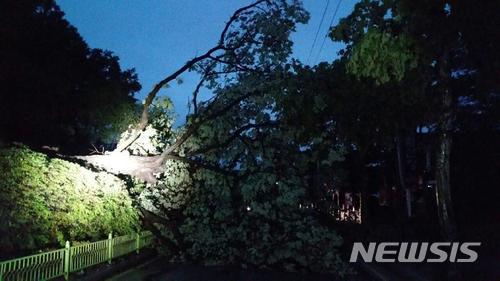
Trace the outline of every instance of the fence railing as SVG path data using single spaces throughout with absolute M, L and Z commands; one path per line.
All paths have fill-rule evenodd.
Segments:
M 146 231 L 139 233 L 117 237 L 113 237 L 110 232 L 108 239 L 90 243 L 73 246 L 67 240 L 65 248 L 0 262 L 0 281 L 31 281 L 48 280 L 63 276 L 67 281 L 69 278 L 69 274 L 98 264 L 106 262 L 111 263 L 112 259 L 133 252 L 139 253 L 139 250 L 145 247 L 150 246 L 154 238 L 151 232 Z

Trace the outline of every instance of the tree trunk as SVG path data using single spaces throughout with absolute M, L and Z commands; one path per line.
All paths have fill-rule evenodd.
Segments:
M 440 79 L 442 83 L 442 112 L 439 118 L 437 131 L 438 135 L 438 145 L 436 161 L 436 198 L 439 222 L 443 238 L 451 242 L 456 239 L 457 232 L 455 219 L 453 209 L 451 193 L 450 176 L 450 157 L 452 141 L 453 117 L 453 97 L 449 87 L 449 80 L 450 74 L 447 68 L 447 55 L 441 57 L 440 66 Z
M 400 185 L 402 190 L 405 190 L 405 194 L 407 211 L 407 215 L 409 218 L 412 216 L 411 195 L 411 190 L 406 186 L 405 177 L 405 172 L 404 170 L 405 162 L 403 158 L 403 154 L 402 139 L 401 135 L 400 133 L 396 139 L 397 162 Z
M 450 181 L 450 156 L 452 141 L 451 133 L 449 129 L 452 121 L 451 112 L 447 112 L 442 115 L 438 127 L 439 132 L 436 168 L 436 199 L 438 212 L 438 216 L 442 234 L 444 238 L 451 241 L 455 239 L 456 235 L 456 226 L 452 203 Z M 444 97 L 444 99 L 452 99 Z

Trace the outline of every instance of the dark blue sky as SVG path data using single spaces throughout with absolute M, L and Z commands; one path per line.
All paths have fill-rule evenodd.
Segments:
M 141 101 L 154 85 L 154 84 L 181 66 L 189 59 L 214 46 L 225 23 L 233 12 L 238 8 L 252 2 L 251 0 L 150 0 L 146 1 L 132 0 L 109 1 L 95 0 L 78 1 L 74 0 L 56 0 L 60 7 L 66 13 L 66 17 L 78 30 L 90 47 L 110 50 L 120 57 L 122 68 L 135 68 L 143 88 L 136 97 Z M 324 10 L 328 0 L 304 0 L 305 8 L 312 14 L 308 25 L 299 26 L 297 31 L 292 37 L 294 44 L 294 57 L 306 62 Z M 185 83 L 162 90 L 161 95 L 167 95 L 173 100 L 178 119 L 177 124 L 183 123 L 188 109 L 187 103 L 198 80 L 196 74 L 182 74 Z M 337 52 L 342 46 L 327 39 L 317 61 L 316 57 L 339 0 L 329 0 L 328 9 L 309 63 L 314 64 L 320 61 L 331 61 L 337 56 Z M 351 0 L 342 0 L 334 23 L 349 13 L 357 1 Z

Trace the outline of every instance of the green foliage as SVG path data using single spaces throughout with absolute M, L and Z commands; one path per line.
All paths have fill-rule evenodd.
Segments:
M 301 137 L 313 138 L 323 135 L 323 139 L 329 140 L 324 134 L 337 135 L 340 141 L 349 145 L 354 144 L 356 149 L 367 150 L 374 146 L 378 149 L 390 149 L 394 142 L 394 138 L 401 128 L 416 126 L 425 123 L 432 114 L 430 111 L 431 99 L 421 93 L 420 88 L 416 87 L 418 81 L 406 78 L 398 83 L 386 83 L 377 85 L 373 78 L 357 77 L 347 72 L 346 61 L 339 60 L 329 64 L 324 63 L 312 68 L 299 65 L 295 66 L 296 74 L 292 76 L 287 84 L 288 91 L 286 96 L 281 96 L 279 105 L 282 109 L 282 114 L 287 126 L 301 128 Z
M 105 238 L 107 233 L 128 234 L 138 229 L 139 224 L 138 215 L 132 206 L 132 202 L 122 181 L 115 177 L 103 172 L 93 172 L 75 164 L 59 159 L 50 159 L 43 154 L 34 152 L 25 148 L 9 148 L 0 150 L 0 203 L 1 207 L 0 212 L 0 247 L 6 252 L 24 250 L 33 250 L 56 245 L 62 246 L 66 240 L 76 241 L 95 240 Z
M 359 77 L 373 78 L 379 84 L 383 84 L 392 81 L 401 81 L 408 72 L 416 68 L 418 63 L 418 56 L 414 50 L 414 46 L 409 38 L 403 34 L 395 36 L 385 32 L 381 32 L 375 29 L 372 29 L 362 36 L 362 40 L 355 46 L 347 66 L 347 70 L 351 73 Z
M 174 133 L 172 126 L 174 122 L 174 113 L 172 101 L 167 97 L 163 96 L 164 97 L 156 97 L 149 109 L 149 113 L 150 123 L 141 134 L 138 139 L 131 144 L 127 149 L 132 155 L 155 155 L 159 153 L 168 145 L 169 145 Z M 124 129 L 120 139 L 127 139 L 132 132 Z M 129 124 L 134 124 L 134 122 L 130 122 Z
M 304 209 L 298 208 L 305 198 L 305 189 L 299 177 L 278 182 L 273 174 L 257 174 L 251 177 L 242 184 L 241 189 L 242 205 L 235 201 L 234 188 L 222 175 L 205 170 L 199 170 L 190 178 L 186 164 L 170 161 L 168 165 L 171 173 L 167 173 L 159 189 L 151 188 L 140 204 L 157 212 L 166 214 L 181 210 L 185 218 L 179 226 L 186 247 L 182 249 L 180 258 L 191 261 L 196 261 L 206 265 L 236 264 L 244 267 L 263 268 L 282 268 L 293 271 L 306 269 L 317 272 L 334 272 L 340 274 L 346 274 L 346 267 L 339 257 L 338 250 L 342 242 L 341 237 L 333 230 L 320 224 L 318 220 Z M 172 230 L 162 227 L 165 237 L 173 237 Z
M 150 108 L 151 124 L 152 128 L 156 131 L 156 135 L 150 137 L 151 143 L 159 149 L 163 149 L 166 145 L 171 144 L 168 142 L 172 139 L 173 133 L 172 127 L 175 119 L 175 114 L 172 102 L 170 98 L 164 96 L 162 97 L 157 97 Z
M 172 252 L 177 258 L 209 265 L 234 264 L 245 267 L 264 268 L 280 268 L 290 270 L 306 270 L 344 274 L 347 268 L 338 255 L 342 239 L 334 230 L 318 221 L 316 210 L 300 208 L 317 200 L 310 195 L 315 192 L 324 192 L 303 178 L 310 175 L 311 167 L 319 167 L 329 179 L 335 177 L 334 165 L 343 158 L 343 149 L 333 141 L 332 132 L 327 130 L 320 134 L 307 134 L 301 126 L 277 127 L 269 124 L 281 122 L 272 113 L 276 109 L 276 103 L 283 91 L 276 87 L 283 81 L 273 78 L 265 81 L 258 75 L 244 77 L 238 86 L 225 88 L 215 103 L 210 105 L 212 110 L 217 111 L 242 94 L 241 89 L 247 91 L 254 90 L 260 93 L 231 108 L 219 117 L 205 123 L 188 140 L 178 152 L 181 156 L 194 154 L 192 165 L 181 161 L 171 160 L 166 161 L 166 170 L 159 178 L 159 184 L 143 188 L 138 200 L 141 206 L 166 219 L 167 223 L 157 225 L 164 237 L 172 241 L 180 248 L 180 253 Z M 240 137 L 228 142 L 230 134 L 221 134 L 217 132 L 233 132 L 248 124 L 261 125 L 242 131 Z M 209 167 L 218 167 L 232 175 L 225 174 Z M 316 105 L 318 111 L 324 110 L 319 100 Z M 205 163 L 209 168 L 204 168 L 196 163 Z M 205 107 L 201 107 L 200 112 L 207 112 Z M 215 148 L 206 150 L 210 145 Z
M 202 259 L 207 263 L 216 264 L 224 262 L 239 262 L 246 266 L 261 267 L 283 267 L 290 270 L 305 268 L 315 271 L 342 271 L 342 264 L 339 259 L 337 250 L 341 243 L 341 239 L 335 231 L 322 226 L 314 218 L 298 208 L 305 191 L 296 179 L 285 182 L 274 182 L 274 175 L 261 175 L 248 180 L 241 189 L 243 200 L 246 204 L 242 214 L 235 216 L 231 208 L 230 190 L 228 186 L 220 185 L 211 188 L 209 193 L 199 198 L 212 200 L 198 205 L 200 207 L 187 210 L 188 213 L 193 211 L 193 216 L 188 219 L 183 229 L 193 246 L 188 253 Z M 224 206 L 215 208 L 210 206 Z

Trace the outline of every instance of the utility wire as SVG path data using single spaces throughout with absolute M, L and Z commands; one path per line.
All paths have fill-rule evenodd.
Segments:
M 325 7 L 321 18 L 320 23 L 317 30 L 314 38 L 313 43 L 310 50 L 307 60 L 307 64 L 308 64 L 315 46 L 319 33 L 321 29 L 321 27 L 323 23 L 326 13 L 327 12 L 330 1 L 331 0 L 327 0 L 326 6 Z
M 326 34 L 324 38 L 323 39 L 322 43 L 316 57 L 314 62 L 316 63 L 317 62 L 319 58 L 325 43 L 326 39 L 328 36 L 330 29 L 333 25 L 333 23 L 335 19 L 342 1 L 343 0 L 339 0 L 335 9 L 332 17 Z

